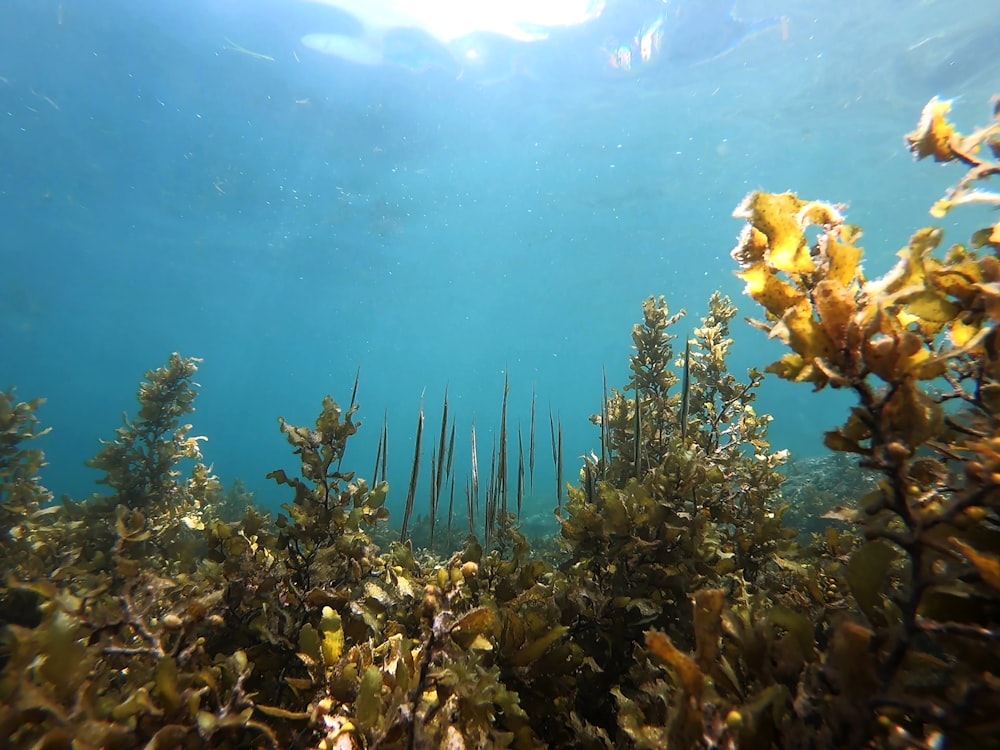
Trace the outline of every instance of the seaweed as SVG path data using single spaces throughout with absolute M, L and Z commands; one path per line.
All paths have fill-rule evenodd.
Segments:
M 36 412 L 44 403 L 44 398 L 22 403 L 17 401 L 15 391 L 0 392 L 0 557 L 0 563 L 4 568 L 25 549 L 26 535 L 29 531 L 24 522 L 43 510 L 52 500 L 52 494 L 40 484 L 40 472 L 45 466 L 44 453 L 38 448 L 30 447 L 33 441 L 47 435 L 51 428 L 40 428 Z
M 201 361 L 195 358 L 183 358 L 174 352 L 166 366 L 148 372 L 138 392 L 140 408 L 134 421 L 126 417 L 114 440 L 105 442 L 102 451 L 88 462 L 88 466 L 106 473 L 97 483 L 108 485 L 115 493 L 117 501 L 130 508 L 179 506 L 194 487 L 186 487 L 179 480 L 178 464 L 184 459 L 201 461 L 200 443 L 207 439 L 203 436 L 189 436 L 192 424 L 181 424 L 181 420 L 193 411 L 197 385 L 192 380 Z
M 352 419 L 358 407 L 353 404 L 345 413 L 332 397 L 327 396 L 314 428 L 292 426 L 279 417 L 279 426 L 301 462 L 301 478 L 289 475 L 281 469 L 268 473 L 268 478 L 293 488 L 295 495 L 293 502 L 282 506 L 290 516 L 278 516 L 278 550 L 286 553 L 288 566 L 293 573 L 289 582 L 301 600 L 317 578 L 316 567 L 320 566 L 323 579 L 337 584 L 343 581 L 358 582 L 366 575 L 363 565 L 368 557 L 367 547 L 372 541 L 363 530 L 389 518 L 384 505 L 388 492 L 388 483 L 384 481 L 370 489 L 366 480 L 339 468 L 349 440 L 359 429 Z
M 710 590 L 749 596 L 749 588 L 766 586 L 777 573 L 777 553 L 793 554 L 794 532 L 781 524 L 782 509 L 776 502 L 785 452 L 771 450 L 767 438 L 768 415 L 758 415 L 752 405 L 763 376 L 751 370 L 744 381 L 728 372 L 729 324 L 737 312 L 729 300 L 716 293 L 709 301 L 709 311 L 689 341 L 684 358 L 674 362 L 671 329 L 683 314 L 670 315 L 665 300 L 650 298 L 643 305 L 643 320 L 633 331 L 632 377 L 625 389 L 635 395 L 630 399 L 615 388 L 594 421 L 602 426 L 607 459 L 586 457 L 579 488 L 571 486 L 561 531 L 568 560 L 560 567 L 566 576 L 562 619 L 576 623 L 572 636 L 596 674 L 579 688 L 575 710 L 614 744 L 626 736 L 641 746 L 654 746 L 667 740 L 689 746 L 693 718 L 683 711 L 686 730 L 653 729 L 663 717 L 664 694 L 640 687 L 655 676 L 635 661 L 635 649 L 649 629 L 669 634 L 673 641 L 691 646 L 701 638 L 699 623 L 688 616 L 686 602 L 697 592 Z M 605 695 L 614 692 L 618 704 L 608 704 Z
M 715 293 L 701 322 L 675 347 L 684 313 L 671 314 L 664 298 L 648 298 L 633 332 L 630 381 L 619 390 L 603 384 L 594 451 L 583 458 L 576 483 L 563 483 L 562 422 L 549 413 L 559 545 L 528 544 L 516 512 L 534 472 L 536 396 L 533 391 L 527 462 L 521 432 L 512 455 L 506 381 L 481 522 L 475 426 L 466 499 L 469 536 L 452 552 L 455 423 L 445 402 L 434 449 L 428 515 L 407 535 L 419 488 L 411 482 L 401 535 L 388 526 L 385 419 L 370 481 L 351 470 L 347 447 L 360 428 L 357 377 L 346 410 L 328 395 L 313 426 L 278 425 L 299 466 L 267 475 L 292 495 L 273 520 L 238 482 L 227 491 L 202 461 L 201 442 L 183 420 L 194 410 L 196 360 L 174 355 L 139 386 L 140 407 L 91 463 L 111 493 L 56 503 L 43 485 L 38 401 L 18 403 L 12 392 L 0 394 L 0 737 L 12 748 L 504 748 L 927 748 L 994 746 L 1000 697 L 1000 441 L 999 224 L 938 256 L 940 229 L 921 229 L 882 279 L 863 276 L 860 230 L 847 224 L 841 207 L 784 194 L 753 193 L 736 212 L 747 223 L 733 256 L 764 320 L 753 323 L 790 350 L 766 370 L 785 379 L 853 393 L 857 404 L 825 443 L 836 455 L 802 463 L 811 481 L 784 478 L 788 454 L 769 445 L 770 417 L 754 408 L 763 373 L 729 371 L 736 305 Z M 909 143 L 916 156 L 961 163 L 969 171 L 933 213 L 993 200 L 981 184 L 1000 172 L 1000 122 L 964 137 L 947 120 L 947 104 L 933 99 Z M 449 485 L 447 553 L 436 530 L 442 494 Z M 793 517 L 809 529 L 808 547 L 785 521 Z
M 997 224 L 975 233 L 970 247 L 956 243 L 940 258 L 935 255 L 944 238 L 940 228 L 920 229 L 900 252 L 897 266 L 880 279 L 866 279 L 861 270 L 860 230 L 848 224 L 838 207 L 785 194 L 753 193 L 736 212 L 748 222 L 734 253 L 750 296 L 764 308 L 766 319 L 756 324 L 792 350 L 767 370 L 789 380 L 852 391 L 858 401 L 844 425 L 825 436 L 829 449 L 858 455 L 861 465 L 882 475 L 877 488 L 864 498 L 858 519 L 865 541 L 852 554 L 845 573 L 861 616 L 835 625 L 824 679 L 874 709 L 834 712 L 818 692 L 799 696 L 832 729 L 834 742 L 856 745 L 878 736 L 907 747 L 931 746 L 943 733 L 957 746 L 980 746 L 996 736 L 995 716 L 1000 704 L 996 642 L 1000 635 L 1000 582 L 995 575 L 1000 551 L 997 435 L 1000 424 L 997 307 Z M 917 130 L 906 138 L 916 157 L 960 162 L 970 171 L 931 212 L 936 216 L 969 202 L 998 203 L 995 195 L 972 185 L 1000 173 L 1000 119 L 969 136 L 961 136 L 947 119 L 948 104 L 934 99 L 926 107 Z M 816 243 L 806 240 L 810 226 L 819 229 Z M 866 660 L 865 669 L 848 666 L 851 660 Z
M 242 479 L 236 478 L 233 483 L 223 490 L 222 495 L 217 504 L 211 507 L 212 515 L 217 519 L 229 522 L 235 522 L 242 518 L 249 510 L 259 511 L 260 506 L 255 494 Z
M 278 746 L 275 733 L 252 718 L 253 702 L 244 685 L 254 669 L 242 650 L 213 651 L 209 646 L 225 625 L 215 571 L 203 562 L 205 552 L 203 506 L 219 498 L 218 483 L 200 462 L 182 482 L 179 461 L 201 458 L 198 443 L 178 421 L 193 408 L 194 392 L 189 381 L 197 362 L 174 355 L 167 367 L 150 372 L 139 390 L 140 410 L 137 421 L 128 421 L 94 462 L 116 494 L 77 503 L 67 500 L 41 509 L 22 519 L 28 544 L 17 559 L 9 561 L 1 591 L 4 602 L 18 601 L 23 617 L 6 625 L 3 671 L 0 675 L 0 732 L 10 747 L 109 747 Z M 29 464 L 40 467 L 43 459 L 38 453 Z

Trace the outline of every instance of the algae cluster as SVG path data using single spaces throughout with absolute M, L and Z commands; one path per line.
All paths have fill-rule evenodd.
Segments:
M 875 482 L 845 480 L 835 462 L 808 491 L 785 481 L 787 455 L 768 444 L 769 417 L 753 408 L 762 373 L 732 374 L 728 365 L 736 307 L 717 293 L 690 336 L 662 297 L 646 300 L 634 332 L 629 383 L 603 393 L 594 445 L 558 510 L 558 546 L 529 545 L 507 505 L 506 439 L 493 455 L 485 532 L 448 555 L 420 549 L 386 526 L 385 429 L 371 482 L 343 465 L 347 446 L 360 427 L 354 395 L 347 410 L 327 396 L 313 425 L 278 424 L 300 466 L 268 475 L 289 495 L 280 515 L 263 515 L 240 486 L 225 490 L 202 461 L 201 441 L 185 421 L 194 409 L 198 360 L 174 355 L 140 385 L 138 411 L 92 459 L 106 494 L 55 503 L 41 482 L 39 404 L 0 393 L 0 746 L 18 748 L 629 748 L 996 748 L 1000 734 L 1000 411 L 1000 224 L 937 256 L 939 229 L 915 233 L 892 272 L 876 280 L 863 276 L 860 230 L 847 224 L 838 206 L 756 192 L 736 212 L 747 224 L 734 254 L 750 295 L 764 310 L 758 326 L 790 350 L 767 370 L 789 380 L 852 391 L 858 403 L 825 441 L 832 450 L 853 457 Z M 936 99 L 909 140 L 915 155 L 963 163 L 969 172 L 934 210 L 1000 199 L 980 185 L 1000 170 L 1000 122 L 967 137 L 956 133 Z M 451 462 L 446 410 L 432 464 L 431 535 Z M 804 546 L 786 519 L 806 515 L 793 501 L 837 520 Z M 524 449 L 518 448 L 517 491 L 524 483 Z M 553 459 L 561 466 L 561 449 L 552 423 Z

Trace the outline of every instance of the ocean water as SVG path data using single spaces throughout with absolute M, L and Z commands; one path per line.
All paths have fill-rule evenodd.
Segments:
M 353 19 L 327 6 L 287 0 L 5 0 L 0 18 L 0 387 L 16 386 L 19 398 L 48 398 L 39 416 L 54 431 L 41 442 L 49 461 L 42 481 L 58 495 L 86 498 L 99 475 L 83 465 L 136 407 L 135 390 L 145 371 L 164 364 L 172 351 L 203 358 L 193 433 L 208 436 L 204 456 L 227 485 L 240 477 L 269 508 L 290 500 L 290 493 L 263 478 L 275 468 L 296 468 L 276 420 L 311 424 L 326 393 L 347 404 L 358 367 L 361 430 L 350 446 L 344 466 L 370 476 L 383 414 L 390 423 L 390 507 L 398 512 L 405 497 L 418 409 L 426 409 L 424 484 L 445 390 L 458 425 L 458 481 L 465 481 L 470 423 L 476 421 L 482 463 L 497 430 L 505 375 L 510 379 L 510 426 L 527 432 L 532 391 L 537 392 L 539 455 L 529 511 L 547 513 L 555 504 L 555 478 L 548 452 L 548 413 L 557 414 L 564 428 L 566 479 L 574 480 L 583 453 L 599 449 L 599 432 L 587 419 L 600 409 L 603 367 L 613 387 L 627 382 L 631 331 L 646 296 L 660 295 L 690 315 L 676 330 L 682 337 L 696 325 L 715 289 L 731 295 L 740 308 L 732 369 L 763 368 L 782 352 L 741 320 L 757 314 L 728 257 L 741 226 L 730 213 L 750 190 L 785 191 L 848 204 L 848 220 L 864 225 L 868 275 L 887 271 L 912 231 L 931 222 L 926 210 L 958 175 L 956 168 L 913 163 L 902 142 L 930 96 L 954 98 L 954 119 L 966 130 L 989 120 L 989 97 L 1000 89 L 1000 16 L 983 0 L 762 0 L 737 4 L 740 18 L 785 20 L 716 58 L 728 28 L 704 5 L 690 29 L 705 41 L 705 55 L 655 59 L 628 72 L 612 68 L 606 51 L 660 3 L 610 0 L 602 16 L 534 43 L 485 38 L 491 57 L 471 61 L 469 38 L 439 47 L 422 35 L 395 38 L 386 65 L 363 65 L 320 53 L 301 42 L 306 34 L 351 30 Z M 804 457 L 822 452 L 822 431 L 840 424 L 850 400 L 768 378 L 756 406 L 773 415 L 772 442 Z M 946 219 L 949 240 L 960 241 L 990 216 L 971 210 Z

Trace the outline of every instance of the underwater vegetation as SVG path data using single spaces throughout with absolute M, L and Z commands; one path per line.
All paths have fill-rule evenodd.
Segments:
M 202 437 L 192 434 L 198 360 L 175 354 L 140 384 L 137 408 L 92 460 L 102 492 L 84 500 L 54 500 L 42 483 L 40 401 L 20 402 L 12 390 L 0 397 L 0 746 L 14 748 L 674 748 L 985 748 L 1000 742 L 1000 474 L 1000 223 L 939 254 L 941 230 L 918 230 L 885 277 L 865 278 L 860 236 L 836 206 L 787 194 L 753 193 L 736 212 L 747 223 L 733 255 L 762 318 L 754 324 L 789 350 L 765 371 L 795 382 L 851 391 L 857 403 L 825 443 L 839 458 L 815 462 L 813 493 L 786 475 L 789 457 L 767 441 L 772 418 L 754 407 L 763 372 L 732 373 L 728 365 L 736 306 L 719 293 L 692 330 L 661 296 L 643 302 L 627 384 L 603 389 L 593 451 L 554 495 L 558 544 L 531 546 L 519 528 L 519 500 L 535 469 L 535 409 L 527 442 L 507 430 L 507 394 L 481 509 L 477 463 L 466 485 L 467 537 L 457 552 L 434 545 L 439 510 L 446 501 L 452 536 L 455 430 L 444 399 L 441 429 L 431 442 L 430 497 L 417 492 L 425 414 L 421 406 L 403 529 L 388 528 L 385 424 L 370 480 L 344 460 L 358 422 L 357 382 L 346 410 L 328 395 L 313 425 L 278 424 L 298 467 L 268 474 L 287 499 L 276 517 L 262 514 L 243 487 L 225 489 L 202 460 Z M 1000 172 L 1000 120 L 966 137 L 954 130 L 944 102 L 932 100 L 908 142 L 915 155 L 966 166 L 966 174 L 934 209 L 939 215 L 967 203 L 1000 203 L 983 183 Z M 806 546 L 788 520 L 822 513 L 835 523 L 815 527 Z M 549 418 L 553 460 L 561 468 L 561 429 Z M 418 500 L 429 509 L 426 522 L 406 528 Z M 845 459 L 860 471 L 843 477 Z
M 854 521 L 854 507 L 844 508 L 844 499 L 864 497 L 877 487 L 877 476 L 870 470 L 859 467 L 857 459 L 849 453 L 828 453 L 804 458 L 792 456 L 785 467 L 786 480 L 782 486 L 782 501 L 790 507 L 782 519 L 799 530 L 800 538 L 808 534 L 828 534 L 831 529 L 846 530 Z

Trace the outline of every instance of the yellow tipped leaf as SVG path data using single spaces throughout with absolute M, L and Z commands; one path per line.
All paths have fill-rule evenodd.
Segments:
M 759 264 L 736 274 L 746 282 L 745 292 L 766 309 L 770 313 L 776 317 L 781 317 L 787 309 L 805 299 L 804 294 L 789 284 L 779 279 L 765 265 Z
M 993 555 L 982 553 L 971 546 L 952 536 L 949 540 L 967 560 L 974 565 L 984 582 L 993 589 L 1000 590 L 1000 559 Z
M 321 646 L 324 665 L 328 668 L 332 668 L 339 660 L 343 652 L 345 641 L 340 615 L 329 606 L 324 606 L 320 626 L 323 637 Z
M 955 155 L 950 142 L 955 133 L 954 126 L 945 118 L 951 107 L 951 100 L 943 100 L 934 96 L 923 109 L 917 128 L 905 137 L 909 148 L 917 160 L 932 156 L 939 162 L 954 161 Z
M 800 213 L 807 204 L 791 193 L 775 194 L 756 192 L 748 196 L 734 214 L 738 218 L 746 218 L 752 226 L 766 237 L 768 244 L 767 262 L 778 271 L 791 274 L 811 273 L 815 269 L 800 219 Z

